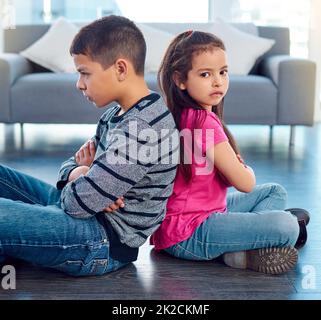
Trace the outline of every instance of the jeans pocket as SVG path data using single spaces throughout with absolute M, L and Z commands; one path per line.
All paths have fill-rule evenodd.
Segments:
M 109 260 L 107 259 L 95 259 L 91 262 L 90 271 L 89 275 L 102 275 L 108 271 Z
M 188 249 L 179 244 L 176 244 L 164 250 L 165 251 L 170 254 L 178 258 L 188 260 L 194 260 L 192 261 L 199 260 L 207 260 L 207 259 L 199 255 L 194 252 L 189 251 Z M 184 241 L 183 244 L 185 244 Z
M 204 257 L 199 255 L 199 253 L 189 251 L 188 249 L 183 247 L 179 245 L 178 245 L 176 249 L 177 252 L 179 252 L 180 258 L 187 260 L 197 261 L 208 260 Z
M 109 261 L 108 266 L 106 271 L 109 272 L 115 271 L 129 264 L 131 262 L 123 262 L 110 258 Z
M 81 260 L 67 260 L 64 262 L 60 264 L 50 267 L 63 272 L 70 275 L 74 276 L 78 276 L 101 275 L 107 272 L 108 266 L 108 259 L 94 259 L 87 263 L 83 263 L 85 262 Z

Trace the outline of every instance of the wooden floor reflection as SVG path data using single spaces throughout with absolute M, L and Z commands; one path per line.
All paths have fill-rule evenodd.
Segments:
M 275 182 L 282 184 L 288 191 L 288 207 L 304 207 L 311 212 L 311 221 L 308 228 L 308 244 L 300 251 L 299 262 L 295 269 L 286 274 L 275 276 L 271 276 L 249 271 L 231 269 L 219 261 L 196 262 L 179 260 L 164 253 L 155 252 L 147 242 L 141 249 L 137 261 L 115 272 L 101 277 L 73 278 L 52 270 L 40 268 L 20 261 L 13 261 L 17 274 L 16 290 L 4 290 L 0 288 L 0 299 L 147 299 L 182 299 L 187 300 L 206 299 L 321 299 L 321 180 L 321 124 L 313 127 L 297 127 L 295 148 L 288 149 L 289 127 L 275 127 L 272 141 L 269 140 L 269 128 L 262 126 L 230 126 L 238 141 L 245 159 L 255 170 L 258 183 Z M 25 125 L 23 149 L 21 145 L 21 138 L 18 127 L 10 128 L 5 140 L 3 134 L 0 138 L 0 163 L 10 166 L 54 184 L 60 164 L 68 157 L 88 138 L 94 133 L 94 126 L 40 126 Z

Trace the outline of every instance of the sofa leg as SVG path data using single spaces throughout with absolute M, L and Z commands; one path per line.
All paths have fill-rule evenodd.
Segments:
M 20 123 L 20 143 L 21 149 L 24 149 L 24 129 L 23 127 L 24 123 Z
M 290 127 L 290 136 L 289 147 L 293 147 L 294 146 L 295 134 L 295 127 L 296 126 L 292 125 Z
M 274 126 L 272 125 L 268 126 L 270 127 L 270 139 L 274 138 L 273 137 L 273 130 Z
M 6 123 L 4 129 L 4 143 L 5 149 L 6 151 L 10 151 L 10 150 L 14 149 L 15 143 L 14 126 L 14 124 L 10 123 Z
M 269 146 L 271 147 L 273 143 L 273 125 L 268 126 L 270 127 L 269 136 Z

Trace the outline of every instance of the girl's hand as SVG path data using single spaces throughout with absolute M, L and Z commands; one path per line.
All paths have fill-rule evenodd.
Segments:
M 120 208 L 118 207 L 122 207 L 123 208 L 125 206 L 123 201 L 124 199 L 124 197 L 121 197 L 119 198 L 112 204 L 103 210 L 105 212 L 109 213 L 114 211 L 118 209 Z
M 78 177 L 82 175 L 86 175 L 89 170 L 89 167 L 85 166 L 80 166 L 78 167 L 77 167 L 71 171 L 69 175 L 68 182 L 73 181 L 78 178 Z
M 255 185 L 256 181 L 254 173 L 247 168 L 244 164 L 244 162 L 241 156 L 236 154 L 235 152 L 227 141 L 223 141 L 210 148 L 205 152 L 209 160 L 211 160 L 214 165 L 217 169 L 226 179 L 229 183 L 239 191 L 243 192 L 248 193 L 252 191 Z
M 96 150 L 94 142 L 92 140 L 88 140 L 76 153 L 75 155 L 75 159 L 76 163 L 80 166 L 85 166 L 90 167 L 93 161 L 94 161 Z

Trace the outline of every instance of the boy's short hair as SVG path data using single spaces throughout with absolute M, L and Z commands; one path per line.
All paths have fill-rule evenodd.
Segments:
M 88 56 L 92 60 L 101 64 L 104 69 L 109 67 L 119 58 L 124 58 L 130 60 L 137 75 L 144 75 L 144 68 L 146 53 L 146 45 L 144 37 L 142 33 L 136 25 L 130 20 L 124 17 L 111 15 L 94 21 L 91 23 L 83 27 L 74 38 L 70 48 L 70 54 L 82 54 Z

